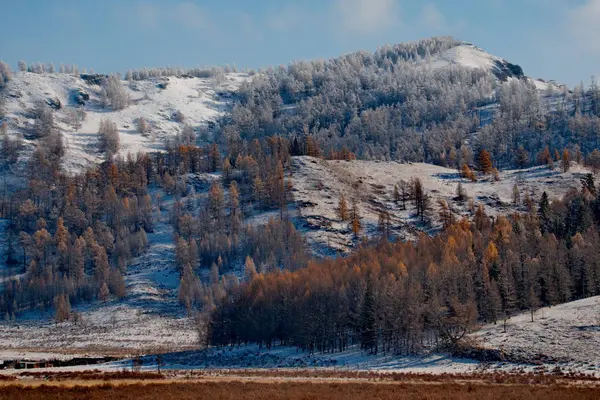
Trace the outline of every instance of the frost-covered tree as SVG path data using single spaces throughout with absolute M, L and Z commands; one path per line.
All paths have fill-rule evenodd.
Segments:
M 33 129 L 34 137 L 39 138 L 44 137 L 52 134 L 56 127 L 54 120 L 54 114 L 53 110 L 49 108 L 46 104 L 42 103 L 38 103 L 34 111 L 35 117 L 36 115 Z
M 115 110 L 120 110 L 126 108 L 129 104 L 129 96 L 122 83 L 118 75 L 111 75 L 103 81 L 101 93 L 101 101 L 104 107 L 110 107 Z
M 176 110 L 173 114 L 173 120 L 176 122 L 180 123 L 184 123 L 186 118 L 184 114 L 179 110 Z
M 142 134 L 146 133 L 149 131 L 149 127 L 146 121 L 143 117 L 140 116 L 137 120 L 137 131 Z
M 69 123 L 71 126 L 75 131 L 79 131 L 80 128 L 81 130 L 82 123 L 85 117 L 85 113 L 82 108 L 77 107 L 73 107 L 68 110 L 68 117 Z
M 105 152 L 108 158 L 110 158 L 118 151 L 120 143 L 119 134 L 117 126 L 115 123 L 107 119 L 102 119 L 100 123 L 99 130 L 99 139 L 100 151 Z
M 12 76 L 12 72 L 9 65 L 3 61 L 0 60 L 0 88 L 1 88 L 10 80 Z
M 194 130 L 190 125 L 186 124 L 185 124 L 180 134 L 180 143 L 183 144 L 188 145 L 195 144 L 196 142 L 196 134 Z
M 44 74 L 45 70 L 43 63 L 37 62 L 31 66 L 32 72 L 39 74 Z
M 28 67 L 26 62 L 22 60 L 21 59 L 18 63 L 18 68 L 20 72 L 26 72 L 28 71 Z

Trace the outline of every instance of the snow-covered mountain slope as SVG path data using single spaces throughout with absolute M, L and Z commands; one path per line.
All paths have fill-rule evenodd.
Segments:
M 557 90 L 563 86 L 551 81 L 547 82 L 543 80 L 527 77 L 520 66 L 512 63 L 500 57 L 493 55 L 470 43 L 463 42 L 447 50 L 431 55 L 421 62 L 430 68 L 434 69 L 443 68 L 454 65 L 483 70 L 488 71 L 495 75 L 501 81 L 506 81 L 512 79 L 523 79 L 528 81 L 534 85 L 539 90 L 543 92 L 548 91 L 548 87 L 551 86 L 551 90 Z
M 470 215 L 469 201 L 459 202 L 455 200 L 457 188 L 459 181 L 475 206 L 482 204 L 489 215 L 508 214 L 516 209 L 512 200 L 513 187 L 517 183 L 522 201 L 528 193 L 536 202 L 545 190 L 551 198 L 562 198 L 570 188 L 580 188 L 579 178 L 588 170 L 575 164 L 567 173 L 542 167 L 538 167 L 522 170 L 507 170 L 500 172 L 500 182 L 494 182 L 490 179 L 481 179 L 477 182 L 470 182 L 460 177 L 456 170 L 430 164 L 369 161 L 330 161 L 308 157 L 293 157 L 293 194 L 299 213 L 299 225 L 315 254 L 330 255 L 336 251 L 344 253 L 351 251 L 353 244 L 349 223 L 340 221 L 336 213 L 340 196 L 344 194 L 349 205 L 356 198 L 363 228 L 361 235 L 376 237 L 380 210 L 385 209 L 390 213 L 392 233 L 404 239 L 414 238 L 418 230 L 435 231 L 438 227 L 438 200 L 446 200 L 456 215 Z M 432 208 L 430 214 L 433 223 L 430 227 L 414 217 L 414 206 L 408 201 L 405 210 L 393 201 L 394 186 L 403 180 L 408 182 L 412 178 L 420 178 L 431 197 Z
M 249 76 L 244 73 L 228 73 L 212 78 L 178 77 L 159 78 L 121 83 L 130 100 L 130 105 L 122 110 L 114 110 L 102 107 L 100 100 L 101 87 L 95 83 L 92 76 L 68 74 L 16 72 L 1 94 L 5 99 L 6 119 L 10 136 L 21 133 L 26 139 L 34 126 L 33 111 L 38 103 L 53 104 L 55 109 L 55 122 L 62 132 L 67 151 L 64 160 L 64 169 L 71 171 L 77 171 L 103 159 L 103 155 L 98 150 L 98 130 L 101 119 L 106 118 L 117 124 L 120 136 L 120 154 L 161 150 L 165 138 L 173 137 L 181 131 L 184 124 L 173 117 L 176 112 L 181 112 L 188 124 L 198 131 L 227 111 L 234 92 Z M 137 121 L 142 116 L 150 126 L 150 132 L 143 135 L 137 132 Z M 84 111 L 80 127 L 75 127 L 72 120 L 75 109 Z M 82 106 L 76 102 L 78 94 L 89 97 Z M 25 140 L 32 146 L 35 141 Z
M 502 80 L 509 78 L 521 78 L 524 76 L 522 68 L 503 59 L 488 53 L 478 47 L 466 42 L 460 44 L 449 49 L 433 55 L 424 61 L 432 68 L 442 68 L 451 65 L 460 65 L 466 67 L 488 70 Z

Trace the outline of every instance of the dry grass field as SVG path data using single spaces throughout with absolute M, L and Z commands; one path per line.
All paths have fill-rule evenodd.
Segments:
M 156 383 L 115 384 L 107 383 L 89 386 L 78 385 L 72 386 L 67 384 L 58 386 L 46 385 L 31 387 L 16 385 L 3 386 L 0 390 L 0 399 L 14 400 L 53 399 L 59 400 L 74 399 L 88 400 L 99 399 L 123 400 L 130 399 L 220 399 L 224 400 L 259 399 L 345 399 L 349 400 L 382 399 L 462 399 L 466 400 L 495 399 L 500 398 L 504 400 L 521 399 L 531 400 L 540 399 L 546 400 L 563 399 L 597 399 L 600 395 L 597 388 L 576 386 L 544 385 L 523 385 L 441 383 L 437 384 L 421 383 L 380 383 L 358 382 L 241 382 L 231 381 L 215 382 L 175 382 L 166 384 Z
M 600 399 L 600 386 L 597 380 L 565 375 L 501 374 L 435 375 L 417 374 L 337 373 L 333 371 L 229 371 L 191 371 L 171 372 L 167 374 L 123 372 L 104 373 L 99 371 L 49 373 L 45 372 L 25 372 L 0 381 L 0 400 L 67 399 L 109 399 L 113 400 L 142 399 L 220 399 L 224 400 L 257 399 L 362 399 L 497 399 L 507 400 L 518 399 L 534 400 L 575 399 Z

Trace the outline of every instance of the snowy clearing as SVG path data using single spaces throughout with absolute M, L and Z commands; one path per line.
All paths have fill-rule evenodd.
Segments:
M 471 182 L 461 178 L 456 170 L 428 164 L 370 161 L 330 161 L 309 157 L 293 157 L 293 196 L 299 211 L 300 221 L 299 225 L 317 255 L 330 255 L 338 251 L 344 253 L 349 252 L 353 246 L 352 233 L 348 223 L 340 221 L 336 214 L 340 197 L 343 193 L 350 205 L 352 198 L 357 200 L 363 227 L 363 234 L 369 237 L 377 236 L 379 210 L 386 209 L 391 213 L 392 231 L 402 239 L 413 239 L 419 230 L 431 231 L 440 227 L 437 221 L 437 199 L 446 200 L 456 215 L 469 215 L 468 201 L 461 203 L 455 200 L 458 183 L 462 183 L 467 195 L 477 204 L 483 204 L 489 215 L 507 214 L 515 210 L 512 199 L 513 187 L 517 183 L 523 200 L 527 192 L 536 202 L 545 190 L 551 199 L 560 198 L 572 188 L 580 188 L 580 177 L 589 171 L 575 164 L 567 173 L 542 167 L 537 167 L 521 170 L 508 170 L 500 172 L 500 182 L 494 182 L 488 179 Z M 414 211 L 411 203 L 407 202 L 407 210 L 402 210 L 400 205 L 393 202 L 394 185 L 402 180 L 407 181 L 413 178 L 420 178 L 432 198 L 431 225 L 425 224 L 413 216 Z
M 183 123 L 175 120 L 174 115 L 179 110 L 185 118 L 185 122 L 197 130 L 208 125 L 209 121 L 214 121 L 228 110 L 234 93 L 242 82 L 251 78 L 246 73 L 228 73 L 219 78 L 174 77 L 156 78 L 130 82 L 122 81 L 122 86 L 129 98 L 129 106 L 120 111 L 102 107 L 100 100 L 101 86 L 86 82 L 80 75 L 66 74 L 38 74 L 26 72 L 16 72 L 4 91 L 6 95 L 6 110 L 9 134 L 22 133 L 26 138 L 33 125 L 32 112 L 39 102 L 58 101 L 61 108 L 55 111 L 55 122 L 62 132 L 66 148 L 63 167 L 68 171 L 80 171 L 104 159 L 104 155 L 98 151 L 98 130 L 101 119 L 106 118 L 117 124 L 121 144 L 119 154 L 124 155 L 163 150 L 164 139 L 173 137 L 181 131 Z M 76 108 L 84 112 L 84 117 L 78 129 L 74 128 L 71 115 Z M 142 116 L 150 127 L 150 132 L 143 134 L 137 132 L 137 121 Z M 75 100 L 76 93 L 84 93 L 90 97 L 81 108 Z M 25 143 L 33 144 L 34 140 Z

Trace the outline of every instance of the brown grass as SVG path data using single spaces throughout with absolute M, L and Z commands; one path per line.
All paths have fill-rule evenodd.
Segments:
M 332 399 L 363 400 L 374 398 L 379 399 L 459 399 L 472 400 L 487 399 L 518 400 L 591 399 L 596 399 L 600 396 L 597 388 L 570 386 L 511 385 L 442 383 L 438 384 L 418 383 L 367 383 L 363 382 L 327 383 L 292 382 L 272 383 L 242 382 L 206 382 L 200 383 L 141 384 L 121 385 L 104 384 L 93 386 L 77 386 L 73 387 L 41 385 L 35 388 L 13 385 L 0 388 L 0 399 L 21 400 L 46 399 L 65 400 L 74 399 L 89 400 L 102 399 L 121 400 L 158 399 L 162 400 L 179 399 L 219 399 L 223 400 L 258 399 Z
M 186 376 L 190 378 L 225 377 L 251 377 L 327 379 L 337 379 L 379 382 L 457 382 L 470 381 L 494 384 L 532 384 L 551 385 L 568 382 L 579 382 L 600 383 L 600 379 L 593 376 L 580 373 L 565 372 L 559 369 L 549 370 L 539 370 L 535 372 L 525 372 L 521 370 L 515 370 L 511 372 L 490 372 L 448 373 L 436 374 L 401 372 L 361 371 L 310 369 L 276 369 L 264 370 L 258 369 L 234 370 L 201 370 L 187 371 Z
M 43 372 L 27 371 L 19 373 L 18 376 L 24 378 L 29 378 L 40 379 L 50 381 L 82 380 L 86 381 L 91 380 L 101 380 L 105 381 L 120 380 L 156 380 L 165 379 L 164 375 L 153 372 L 137 372 L 128 370 L 103 372 L 99 370 L 89 370 L 87 371 L 75 371 L 53 372 Z

